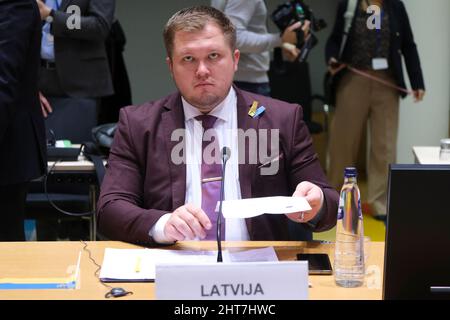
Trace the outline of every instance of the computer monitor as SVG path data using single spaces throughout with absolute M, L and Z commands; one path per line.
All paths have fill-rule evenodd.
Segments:
M 391 165 L 389 174 L 387 224 L 383 287 L 383 299 L 450 299 L 450 165 L 416 165 Z

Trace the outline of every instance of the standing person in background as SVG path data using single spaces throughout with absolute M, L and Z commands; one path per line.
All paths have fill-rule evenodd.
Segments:
M 294 45 L 297 44 L 297 31 L 300 27 L 306 36 L 309 31 L 309 20 L 302 26 L 301 22 L 294 23 L 281 34 L 277 33 L 269 33 L 267 26 L 268 15 L 266 1 L 262 0 L 212 0 L 211 5 L 225 13 L 235 26 L 237 34 L 237 47 L 240 52 L 240 58 L 237 72 L 235 73 L 234 82 L 237 87 L 243 90 L 266 96 L 271 96 L 268 72 L 270 68 L 271 51 L 275 48 L 281 48 L 282 52 L 286 59 L 292 61 L 296 59 L 300 52 L 296 47 L 288 49 L 283 44 L 285 43 Z M 302 226 L 293 222 L 289 221 L 290 233 L 295 236 L 300 235 L 300 239 L 305 240 L 304 236 L 305 232 Z
M 235 75 L 235 84 L 241 89 L 266 96 L 270 96 L 270 90 L 269 79 L 267 73 L 270 66 L 270 51 L 277 47 L 281 47 L 284 43 L 297 44 L 297 39 L 296 30 L 301 27 L 304 33 L 308 33 L 309 27 L 309 21 L 304 26 L 299 22 L 295 23 L 286 29 L 281 35 L 277 33 L 269 33 L 267 27 L 267 8 L 264 0 L 212 0 L 211 5 L 225 13 L 236 27 L 237 33 L 237 48 L 240 50 L 241 54 L 238 70 Z M 287 49 L 283 48 L 284 53 L 291 59 L 295 59 L 299 53 L 299 49 Z
M 36 0 L 39 8 L 42 21 L 41 64 L 39 79 L 39 85 L 42 110 L 46 119 L 47 138 L 54 140 L 69 140 L 73 143 L 81 144 L 92 139 L 91 129 L 97 125 L 98 111 L 101 97 L 112 95 L 114 92 L 105 44 L 106 39 L 109 35 L 114 18 L 115 8 L 115 0 Z M 46 217 L 40 217 L 37 221 L 36 227 L 38 240 L 55 240 L 57 231 L 59 238 L 66 238 L 65 231 L 65 221 L 54 215 Z M 81 184 L 66 183 L 57 185 L 59 190 L 63 189 L 68 194 L 78 195 L 87 193 L 85 186 Z M 33 192 L 43 192 L 43 186 L 34 184 L 31 187 Z M 75 229 L 72 222 L 67 229 L 71 232 Z
M 39 86 L 41 93 L 41 102 L 46 121 L 46 127 L 54 132 L 56 139 L 67 139 L 73 142 L 80 143 L 91 139 L 91 129 L 97 125 L 98 101 L 100 97 L 108 96 L 114 93 L 105 45 L 105 41 L 110 33 L 110 29 L 113 22 L 115 9 L 115 0 L 48 0 L 44 1 L 36 0 L 39 6 L 41 17 L 44 23 L 42 28 L 41 67 Z
M 331 128 L 330 141 L 330 166 L 329 177 L 332 185 L 339 189 L 343 181 L 343 174 L 345 166 L 355 166 L 361 139 L 367 120 L 370 124 L 370 154 L 368 164 L 368 200 L 375 217 L 385 220 L 386 214 L 388 165 L 396 162 L 396 150 L 399 115 L 399 97 L 407 94 L 393 87 L 405 88 L 402 66 L 403 55 L 416 102 L 423 100 L 425 89 L 420 61 L 407 13 L 404 4 L 399 0 L 358 0 L 347 40 L 340 57 L 346 13 L 350 0 L 339 2 L 335 27 L 326 45 L 326 59 L 331 73 L 335 74 L 341 70 L 342 74 L 337 86 L 336 99 L 336 110 Z M 381 29 L 369 30 L 367 22 L 370 16 L 366 12 L 369 5 L 376 5 L 381 8 Z M 340 62 L 345 63 L 393 85 L 388 86 L 361 75 L 346 70 Z
M 110 33 L 105 43 L 111 74 L 114 90 L 114 94 L 106 97 L 102 97 L 99 111 L 98 124 L 113 123 L 118 122 L 119 116 L 119 112 L 121 108 L 132 104 L 132 96 L 129 78 L 123 54 L 125 49 L 126 41 L 125 33 L 118 19 L 116 19 L 112 25 Z
M 44 121 L 40 108 L 37 83 L 38 83 L 40 37 L 41 25 L 38 8 L 35 0 L 1 0 L 0 5 L 0 220 L 0 241 L 25 241 L 24 226 L 25 204 L 29 181 L 44 175 L 46 171 L 46 157 Z

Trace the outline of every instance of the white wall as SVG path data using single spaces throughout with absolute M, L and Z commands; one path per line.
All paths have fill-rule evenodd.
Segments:
M 426 96 L 423 102 L 416 104 L 410 96 L 401 102 L 400 121 L 397 158 L 399 163 L 413 163 L 412 146 L 417 145 L 438 145 L 441 138 L 448 137 L 449 132 L 450 86 L 450 37 L 448 32 L 450 28 L 449 18 L 450 14 L 450 0 L 404 0 L 408 12 L 418 48 L 424 74 L 426 90 Z

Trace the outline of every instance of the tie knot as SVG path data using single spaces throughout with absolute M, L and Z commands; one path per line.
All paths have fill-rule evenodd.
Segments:
M 202 126 L 205 131 L 213 128 L 215 121 L 216 123 L 217 117 L 210 115 L 201 115 L 194 118 L 196 119 L 196 120 L 201 122 Z

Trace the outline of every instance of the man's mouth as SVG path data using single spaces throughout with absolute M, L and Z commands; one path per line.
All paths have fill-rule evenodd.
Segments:
M 196 84 L 195 87 L 198 88 L 210 86 L 213 86 L 213 84 L 209 82 L 203 82 Z

